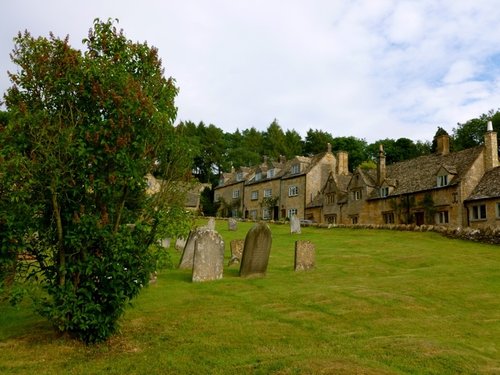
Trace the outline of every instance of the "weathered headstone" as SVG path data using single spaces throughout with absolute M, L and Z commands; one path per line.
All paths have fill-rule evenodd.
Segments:
M 295 215 L 292 215 L 290 218 L 290 233 L 295 233 L 300 234 L 301 232 L 301 227 L 299 218 Z
M 252 227 L 246 235 L 239 273 L 241 277 L 260 276 L 264 276 L 267 270 L 272 240 L 271 231 L 268 225 L 264 223 L 258 223 Z
M 161 240 L 160 241 L 160 245 L 165 248 L 170 248 L 171 239 L 170 238 L 166 238 Z
M 215 219 L 214 217 L 210 217 L 206 226 L 206 228 L 210 229 L 211 230 L 215 230 L 215 228 L 216 222 L 215 224 Z
M 199 232 L 204 229 L 207 229 L 202 227 L 203 228 L 197 228 L 190 231 L 188 238 L 185 244 L 179 265 L 179 269 L 192 269 L 193 265 L 194 254 L 195 242 Z
M 295 256 L 294 271 L 303 271 L 315 268 L 315 248 L 314 244 L 309 241 L 301 240 L 295 241 Z
M 228 266 L 230 266 L 233 264 L 237 263 L 241 263 L 241 261 L 243 250 L 244 244 L 244 240 L 238 239 L 234 239 L 236 240 L 231 240 L 230 244 L 231 256 Z
M 175 249 L 179 251 L 183 251 L 183 250 L 186 245 L 186 239 L 184 238 L 180 238 L 180 237 L 176 239 L 175 248 Z
M 229 218 L 228 221 L 228 230 L 231 231 L 237 231 L 237 222 L 235 218 Z
M 202 282 L 220 279 L 223 277 L 224 247 L 224 242 L 221 236 L 216 231 L 208 229 L 202 229 L 197 232 L 197 235 L 195 240 L 192 278 L 192 282 Z

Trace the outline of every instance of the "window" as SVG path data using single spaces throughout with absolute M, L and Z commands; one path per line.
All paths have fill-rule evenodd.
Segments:
M 355 190 L 357 191 L 353 191 L 353 199 L 356 200 L 360 200 L 362 196 L 361 190 Z
M 264 189 L 264 197 L 267 198 L 272 197 L 272 189 Z
M 499 218 L 500 218 L 500 202 L 497 202 L 496 205 L 496 217 Z
M 274 169 L 270 169 L 269 171 L 268 169 L 267 176 L 269 178 L 273 178 L 275 175 L 275 171 Z
M 234 199 L 238 199 L 240 195 L 240 191 L 238 190 L 233 190 L 232 194 L 232 198 Z
M 243 174 L 242 172 L 238 172 L 236 177 L 237 181 L 242 181 L 243 179 Z
M 385 224 L 394 224 L 395 222 L 395 217 L 393 212 L 386 212 L 388 213 L 383 213 L 383 219 Z
M 380 188 L 380 197 L 387 197 L 389 194 L 389 187 L 384 187 Z
M 476 205 L 472 207 L 472 213 L 471 211 L 472 216 L 472 220 L 482 220 L 486 219 L 486 207 L 483 203 L 483 205 Z
M 298 194 L 298 187 L 296 186 L 290 186 L 289 189 L 288 196 L 290 197 L 299 195 Z
M 219 186 L 222 186 L 224 183 L 224 178 L 220 178 L 219 181 Z
M 436 222 L 439 224 L 448 224 L 449 222 L 449 216 L 448 211 L 441 211 L 436 214 Z
M 441 176 L 437 176 L 437 186 L 440 187 L 447 186 L 448 184 L 448 175 L 439 175 Z
M 250 210 L 249 215 L 250 215 L 250 219 L 255 220 L 257 219 L 257 210 Z
M 296 208 L 291 208 L 293 209 L 288 209 L 288 213 L 287 217 L 290 218 L 295 215 L 297 215 L 298 211 Z
M 262 174 L 263 173 L 260 172 L 256 173 L 255 177 L 255 181 L 260 181 L 262 178 Z
M 220 198 L 219 194 L 214 194 L 214 202 L 219 202 Z
M 337 215 L 335 214 L 331 215 L 325 215 L 325 221 L 330 224 L 336 224 L 337 222 Z
M 252 191 L 251 194 L 251 200 L 258 200 L 258 195 L 259 197 L 258 191 Z
M 326 201 L 325 203 L 330 205 L 333 204 L 334 204 L 335 200 L 335 193 L 328 193 L 325 195 Z
M 262 217 L 265 220 L 269 220 L 271 215 L 270 216 L 270 212 L 269 208 L 263 208 Z
M 296 174 L 300 173 L 300 164 L 293 164 L 291 168 L 291 172 L 292 174 Z
M 352 216 L 351 219 L 352 224 L 358 224 L 358 216 L 356 215 L 357 216 Z

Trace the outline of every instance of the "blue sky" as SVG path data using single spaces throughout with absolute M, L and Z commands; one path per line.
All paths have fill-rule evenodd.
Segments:
M 304 0 L 300 1 L 256 0 L 220 0 L 118 1 L 7 0 L 2 3 L 2 21 L 0 25 L 0 94 L 10 85 L 6 72 L 17 68 L 10 63 L 9 54 L 13 47 L 12 39 L 18 31 L 27 29 L 34 35 L 48 35 L 50 30 L 62 38 L 69 33 L 71 45 L 79 48 L 94 18 L 118 18 L 128 38 L 135 41 L 145 41 L 158 48 L 167 75 L 175 78 L 180 89 L 177 99 L 178 120 L 211 123 L 228 132 L 254 127 L 264 131 L 275 117 L 283 129 L 295 129 L 304 137 L 309 128 L 329 131 L 334 136 L 354 136 L 372 142 L 379 139 L 405 137 L 415 140 L 431 140 L 439 125 L 450 132 L 456 125 L 500 107 L 500 9 L 496 0 L 411 0 Z

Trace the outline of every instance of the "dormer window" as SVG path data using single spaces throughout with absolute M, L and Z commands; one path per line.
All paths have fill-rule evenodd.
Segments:
M 224 179 L 222 176 L 219 180 L 219 186 L 222 186 L 224 183 Z
M 438 175 L 437 178 L 437 186 L 439 187 L 443 187 L 448 185 L 448 175 Z
M 275 170 L 274 169 L 270 169 L 269 171 L 268 169 L 267 176 L 269 178 L 273 178 L 275 174 Z
M 260 181 L 262 178 L 262 174 L 261 172 L 257 172 L 255 176 L 255 181 Z
M 389 194 L 389 187 L 381 187 L 380 190 L 380 197 L 387 197 Z
M 237 181 L 242 181 L 243 179 L 243 174 L 242 172 L 238 172 L 236 176 Z
M 300 173 L 300 164 L 293 164 L 291 168 L 291 172 L 292 174 L 296 174 Z

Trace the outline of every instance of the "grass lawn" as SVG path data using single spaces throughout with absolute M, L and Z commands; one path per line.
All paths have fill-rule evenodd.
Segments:
M 217 221 L 217 229 L 226 242 L 224 279 L 213 282 L 192 284 L 190 271 L 161 270 L 157 283 L 146 288 L 123 317 L 121 331 L 106 344 L 87 346 L 56 333 L 46 321 L 33 314 L 26 306 L 15 308 L 0 304 L 0 374 L 346 374 L 500 374 L 500 247 L 447 239 L 435 233 L 340 229 L 302 228 L 302 235 L 290 234 L 288 225 L 272 225 L 273 243 L 267 276 L 259 279 L 242 279 L 238 277 L 238 265 L 227 267 L 230 239 L 244 238 L 252 223 L 238 223 L 238 232 L 228 232 L 226 221 Z M 294 242 L 298 239 L 310 240 L 316 245 L 316 269 L 306 272 L 294 272 Z M 174 263 L 178 262 L 179 254 L 172 248 Z

